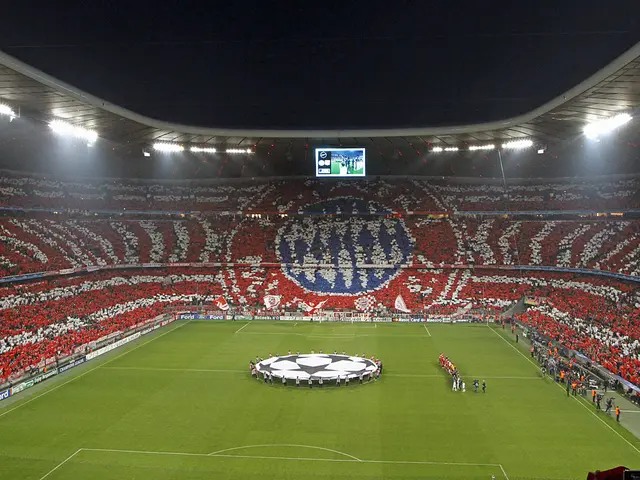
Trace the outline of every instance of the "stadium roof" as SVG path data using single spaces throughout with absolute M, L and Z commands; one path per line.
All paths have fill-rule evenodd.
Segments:
M 424 127 L 393 129 L 333 130 L 284 130 L 209 128 L 171 123 L 146 117 L 103 100 L 52 77 L 0 51 L 0 102 L 6 103 L 23 116 L 47 122 L 56 117 L 65 119 L 76 125 L 96 130 L 102 138 L 124 145 L 149 144 L 157 141 L 247 147 L 253 147 L 263 141 L 291 144 L 309 142 L 314 144 L 375 146 L 378 141 L 388 144 L 401 139 L 411 145 L 463 146 L 467 144 L 509 140 L 528 137 L 546 144 L 570 140 L 581 134 L 584 125 L 589 121 L 622 112 L 632 113 L 640 107 L 640 42 L 608 65 L 572 89 L 529 112 L 497 122 L 438 127 Z

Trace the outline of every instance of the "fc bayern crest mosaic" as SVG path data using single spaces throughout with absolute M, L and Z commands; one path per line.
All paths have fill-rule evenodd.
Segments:
M 401 219 L 380 216 L 364 219 L 360 217 L 323 217 L 294 217 L 278 230 L 275 244 L 279 260 L 284 264 L 283 271 L 287 277 L 307 291 L 327 294 L 354 295 L 374 291 L 384 286 L 398 274 L 397 265 L 407 263 L 410 258 L 414 242 Z M 335 199 L 307 206 L 306 210 L 330 214 L 337 213 L 384 211 L 382 206 L 356 199 Z M 361 263 L 390 265 L 390 268 L 376 269 L 358 268 L 356 259 L 362 259 Z M 321 268 L 313 269 L 296 267 L 305 264 L 326 265 Z M 351 267 L 355 264 L 356 268 L 339 269 L 343 265 Z
M 430 264 L 430 241 L 423 235 L 417 238 L 412 232 L 415 219 L 394 218 L 393 213 L 403 208 L 401 191 L 395 192 L 396 198 L 386 191 L 387 200 L 383 203 L 377 198 L 340 196 L 341 192 L 354 187 L 341 182 L 322 185 L 323 191 L 293 195 L 275 185 L 253 201 L 267 203 L 286 202 L 286 211 L 304 213 L 304 215 L 279 215 L 246 216 L 233 224 L 225 240 L 220 242 L 225 251 L 223 258 L 225 262 L 248 265 L 242 268 L 225 269 L 219 273 L 220 282 L 225 294 L 237 297 L 239 304 L 263 305 L 265 296 L 274 295 L 281 297 L 280 307 L 300 308 L 301 298 L 307 306 L 321 303 L 327 308 L 349 308 L 367 311 L 375 307 L 380 300 L 376 295 L 381 291 L 402 292 L 409 309 L 416 300 L 420 302 L 427 295 L 434 298 L 441 294 L 446 285 L 438 281 L 437 272 L 417 271 L 403 267 L 417 262 Z M 456 249 L 456 238 L 448 223 L 439 222 L 433 225 L 434 236 L 451 238 L 451 249 Z M 320 200 L 325 195 L 333 199 Z M 378 268 L 366 268 L 375 264 Z M 393 301 L 393 294 L 388 303 Z
M 298 379 L 303 380 L 312 379 L 335 380 L 339 378 L 344 380 L 347 376 L 352 379 L 373 374 L 378 367 L 374 361 L 364 358 L 353 356 L 334 354 L 294 354 L 266 359 L 256 364 L 256 370 L 261 373 L 270 373 L 274 378 Z

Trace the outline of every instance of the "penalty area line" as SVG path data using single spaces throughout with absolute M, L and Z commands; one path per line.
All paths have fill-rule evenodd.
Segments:
M 601 418 L 586 405 L 577 397 L 572 397 L 595 418 L 615 434 L 632 448 L 640 455 L 640 450 L 611 426 L 607 422 Z M 532 360 L 523 353 L 517 348 L 513 345 L 505 338 L 488 325 L 487 326 L 492 332 L 506 343 L 520 355 L 526 360 L 534 366 L 538 370 L 542 369 Z M 554 384 L 558 386 L 560 389 L 565 390 L 562 386 L 554 381 Z
M 249 325 L 250 322 L 247 322 L 247 323 L 234 332 L 236 334 L 240 332 L 242 330 Z
M 312 461 L 310 462 L 332 462 L 362 464 L 384 464 L 407 465 L 459 466 L 462 467 L 484 467 L 498 468 L 505 472 L 500 464 L 490 463 L 446 462 L 426 461 L 390 460 L 373 460 L 357 459 L 357 457 L 347 458 L 324 458 L 302 457 L 271 456 L 261 455 L 240 455 L 217 453 L 208 454 L 204 453 L 174 452 L 111 449 L 91 448 L 82 448 L 78 451 L 89 452 L 122 453 L 129 454 L 155 455 L 182 456 L 220 458 L 252 459 L 269 460 Z M 344 455 L 349 455 L 342 452 L 334 452 Z M 228 450 L 220 450 L 223 452 Z
M 260 445 L 249 445 L 234 447 L 216 451 L 209 454 L 209 456 L 221 456 L 221 454 L 233 451 L 252 448 L 261 448 L 284 447 L 290 447 L 301 448 L 314 449 L 319 450 L 326 451 L 344 456 L 356 461 L 361 462 L 362 460 L 352 455 L 336 450 L 324 447 L 315 446 L 311 445 L 293 444 L 262 444 Z
M 432 336 L 429 330 L 425 324 L 423 324 L 423 326 L 427 333 L 430 338 Z

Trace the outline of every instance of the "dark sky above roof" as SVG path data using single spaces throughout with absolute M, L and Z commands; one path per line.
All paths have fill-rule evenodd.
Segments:
M 164 0 L 150 3 L 97 0 L 89 2 L 47 2 L 35 9 L 33 2 L 14 3 L 3 12 L 0 46 L 2 50 L 62 80 L 109 101 L 161 120 L 205 126 L 243 128 L 348 128 L 450 125 L 497 120 L 529 111 L 587 78 L 640 40 L 639 0 L 618 0 L 611 2 L 563 0 L 523 2 L 418 1 L 262 2 L 241 1 L 203 2 Z

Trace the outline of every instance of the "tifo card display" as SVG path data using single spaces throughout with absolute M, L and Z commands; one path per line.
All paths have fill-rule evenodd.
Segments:
M 362 177 L 366 175 L 366 157 L 364 148 L 320 148 L 315 150 L 316 172 L 316 177 Z

